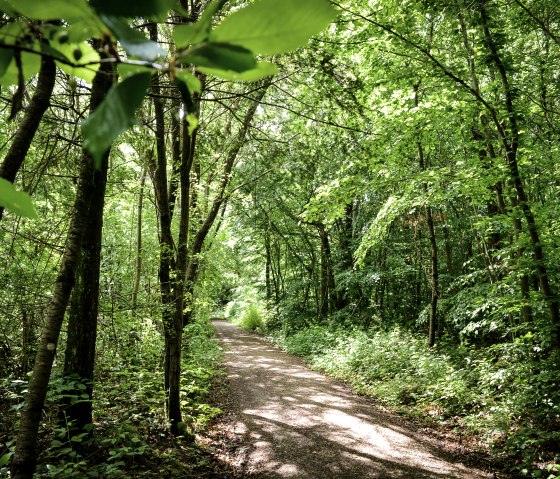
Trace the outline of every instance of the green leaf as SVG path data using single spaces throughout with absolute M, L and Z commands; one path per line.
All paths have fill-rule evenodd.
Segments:
M 86 0 L 74 0 L 70 1 L 66 0 L 7 0 L 7 2 L 11 7 L 22 15 L 31 19 L 42 20 L 63 19 L 72 23 L 77 21 L 86 19 L 93 22 L 96 22 L 96 16 Z
M 175 77 L 184 83 L 185 83 L 188 89 L 192 93 L 201 93 L 201 83 L 198 77 L 197 77 L 188 71 L 184 70 L 175 70 Z
M 6 72 L 13 58 L 14 54 L 12 49 L 8 49 L 2 48 L 0 50 L 0 77 L 2 77 Z
M 117 67 L 119 77 L 121 81 L 130 76 L 138 73 L 142 73 L 153 72 L 153 70 L 149 67 L 138 65 L 133 64 L 119 63 Z
M 102 14 L 99 16 L 120 42 L 122 46 L 129 56 L 133 56 L 146 61 L 153 61 L 165 55 L 165 51 L 155 42 L 148 39 L 138 31 L 131 28 L 119 18 L 108 15 Z
M 188 24 L 175 26 L 173 33 L 173 39 L 177 48 L 181 48 L 196 44 L 206 40 L 208 35 L 207 26 L 205 27 L 199 22 L 192 24 Z
M 218 0 L 216 1 L 210 2 L 201 15 L 199 20 L 195 24 L 178 25 L 174 28 L 173 35 L 173 39 L 177 48 L 183 48 L 206 41 L 208 37 L 213 17 L 223 6 L 226 3 L 225 0 Z
M 86 21 L 78 21 L 67 27 L 62 27 L 50 24 L 43 25 L 43 31 L 45 38 L 51 42 L 66 43 L 80 43 L 101 35 L 106 33 L 106 29 L 101 22 L 89 23 Z
M 202 67 L 213 68 L 220 70 L 229 70 L 239 72 L 250 70 L 256 67 L 256 61 L 252 52 L 242 47 L 225 43 L 205 43 L 192 48 L 179 57 L 179 61 Z
M 417 200 L 413 195 L 408 195 L 405 193 L 402 197 L 390 196 L 386 201 L 382 208 L 378 212 L 376 217 L 363 235 L 358 248 L 354 254 L 356 260 L 357 266 L 363 266 L 367 254 L 370 249 L 376 246 L 385 238 L 389 231 L 389 228 L 395 219 L 405 211 L 414 205 Z
M 327 26 L 336 17 L 336 12 L 328 0 L 258 0 L 235 12 L 224 19 L 210 34 L 210 40 L 218 42 L 225 42 L 243 46 L 258 54 L 269 55 L 284 53 L 306 45 L 309 39 Z
M 14 453 L 13 452 L 9 452 L 0 457 L 0 467 L 2 467 L 6 465 L 11 457 Z
M 39 55 L 37 54 L 26 52 L 21 53 L 24 82 L 38 73 L 40 68 L 41 59 Z M 19 72 L 15 61 L 11 61 L 0 80 L 0 84 L 5 86 L 18 84 L 18 78 Z
M 253 82 L 269 76 L 274 76 L 278 71 L 277 65 L 265 61 L 257 62 L 256 68 L 240 72 L 227 71 L 210 68 L 200 67 L 199 70 L 204 73 L 210 74 L 228 81 Z
M 32 203 L 30 196 L 26 192 L 17 191 L 11 182 L 3 178 L 0 178 L 0 206 L 8 209 L 20 216 L 31 218 L 37 218 L 37 214 Z
M 188 132 L 189 136 L 192 135 L 192 134 L 198 125 L 198 118 L 193 114 L 187 114 L 186 118 L 188 126 Z
M 151 79 L 152 73 L 146 72 L 130 76 L 117 85 L 113 86 L 101 104 L 81 125 L 81 131 L 84 138 L 83 146 L 92 156 L 98 167 L 104 154 L 118 136 L 134 123 L 134 113 L 141 104 Z
M 22 37 L 26 36 L 29 32 L 29 27 L 27 23 L 21 22 L 16 22 L 14 23 L 10 23 L 0 28 L 0 37 L 3 43 L 7 45 L 15 45 Z
M 17 11 L 11 6 L 7 0 L 0 0 L 0 12 L 2 12 L 10 16 L 15 16 L 17 15 Z
M 100 56 L 98 52 L 89 44 L 85 42 L 77 43 L 66 43 L 52 42 L 52 46 L 65 57 L 69 61 L 75 64 L 75 66 L 57 61 L 56 64 L 64 72 L 82 79 L 91 84 L 99 67 Z M 75 60 L 77 55 L 80 60 Z M 78 50 L 80 53 L 76 54 Z
M 134 17 L 147 17 L 163 19 L 167 16 L 167 12 L 174 7 L 176 0 L 136 0 L 132 1 L 128 0 L 91 0 L 90 3 L 97 12 L 112 15 L 131 18 Z

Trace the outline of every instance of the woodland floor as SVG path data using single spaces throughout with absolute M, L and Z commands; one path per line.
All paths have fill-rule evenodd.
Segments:
M 474 465 L 482 462 L 459 444 L 448 438 L 442 439 L 421 430 L 400 417 L 383 410 L 365 398 L 357 396 L 346 386 L 319 373 L 309 370 L 301 360 L 280 350 L 258 336 L 224 321 L 213 321 L 218 338 L 225 350 L 227 401 L 222 418 L 213 428 L 212 441 L 220 462 L 229 464 L 236 473 L 230 477 L 248 477 L 262 479 L 292 478 L 303 479 L 359 478 L 474 479 L 501 477 Z

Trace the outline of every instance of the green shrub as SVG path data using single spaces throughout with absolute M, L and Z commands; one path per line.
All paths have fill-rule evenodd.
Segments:
M 258 305 L 254 303 L 242 308 L 240 315 L 235 318 L 233 322 L 237 325 L 245 329 L 252 331 L 261 331 L 264 329 L 265 319 L 262 309 Z
M 324 327 L 315 325 L 307 328 L 287 337 L 284 343 L 284 348 L 294 354 L 308 358 L 313 358 L 318 357 L 331 350 L 336 343 L 336 335 L 331 331 Z
M 557 381 L 557 363 L 555 358 L 543 359 L 538 357 L 538 350 L 533 336 L 529 334 L 512 342 L 476 349 L 451 344 L 432 349 L 427 347 L 426 339 L 397 328 L 389 331 L 364 331 L 311 326 L 289 335 L 277 330 L 270 335 L 270 339 L 287 351 L 304 357 L 314 368 L 351 383 L 357 392 L 373 396 L 383 403 L 413 415 L 445 421 L 458 427 L 460 432 L 475 433 L 489 445 L 521 458 L 516 473 L 526 469 L 525 477 L 557 477 L 530 467 L 534 463 L 558 463 L 560 458 L 550 452 L 559 450 L 560 438 L 560 392 Z

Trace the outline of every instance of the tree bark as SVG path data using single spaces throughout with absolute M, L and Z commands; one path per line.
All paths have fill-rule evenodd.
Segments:
M 143 209 L 143 203 L 145 183 L 147 174 L 147 169 L 145 166 L 142 170 L 140 181 L 140 187 L 137 206 L 136 251 L 135 278 L 134 279 L 133 288 L 131 296 L 131 306 L 134 315 L 137 307 L 137 300 L 140 284 L 142 269 L 142 231 Z
M 196 234 L 190 247 L 188 245 L 190 185 L 190 174 L 194 158 L 194 138 L 188 137 L 186 121 L 183 125 L 184 132 L 182 149 L 183 153 L 180 175 L 181 189 L 181 214 L 179 230 L 179 238 L 175 271 L 173 298 L 174 302 L 171 320 L 166 329 L 165 346 L 165 377 L 167 396 L 168 416 L 172 433 L 176 434 L 181 432 L 178 426 L 182 421 L 180 402 L 181 349 L 183 328 L 189 317 L 189 313 L 184 313 L 185 308 L 190 309 L 199 267 L 199 257 L 205 240 L 224 202 L 226 189 L 231 179 L 231 173 L 238 154 L 243 144 L 249 127 L 257 107 L 267 89 L 265 86 L 261 91 L 247 112 L 233 148 L 229 152 L 224 166 L 222 179 L 218 188 L 218 192 L 206 219 Z
M 269 303 L 272 299 L 272 294 L 271 271 L 272 266 L 271 251 L 270 240 L 269 225 L 268 227 L 269 222 L 267 220 L 267 225 L 265 228 L 264 237 L 265 255 L 266 259 L 265 270 L 265 277 L 266 299 Z
M 319 230 L 321 248 L 320 277 L 320 286 L 319 315 L 319 319 L 324 321 L 327 320 L 329 312 L 329 260 L 330 250 L 328 242 L 328 237 L 323 224 L 318 222 L 317 226 Z
M 433 218 L 432 209 L 429 205 L 425 205 L 426 216 L 426 220 L 430 245 L 431 257 L 431 289 L 430 312 L 428 328 L 428 343 L 430 347 L 434 347 L 435 343 L 438 326 L 437 309 L 437 305 L 439 297 L 438 253 L 434 222 Z M 425 171 L 426 167 L 422 142 L 419 140 L 417 143 L 418 162 L 420 171 Z M 419 83 L 414 86 L 414 99 L 415 107 L 418 107 L 419 103 L 418 95 Z M 425 183 L 423 187 L 427 193 L 428 187 Z
M 497 125 L 506 154 L 506 159 L 511 180 L 517 195 L 517 200 L 526 221 L 536 265 L 540 288 L 549 308 L 552 329 L 551 334 L 551 340 L 554 348 L 560 351 L 560 310 L 558 300 L 550 284 L 544 251 L 540 238 L 538 227 L 527 196 L 517 161 L 517 153 L 519 145 L 519 130 L 517 113 L 514 106 L 513 95 L 505 65 L 500 55 L 489 26 L 489 15 L 486 9 L 486 1 L 482 0 L 479 4 L 480 19 L 487 47 L 490 53 L 491 60 L 498 71 L 502 87 L 509 126 L 509 133 L 501 125 Z
M 48 308 L 44 327 L 41 336 L 40 342 L 20 419 L 20 426 L 16 441 L 16 449 L 12 460 L 11 473 L 13 479 L 32 479 L 36 464 L 36 448 L 38 428 L 45 399 L 62 323 L 74 284 L 81 251 L 82 243 L 87 224 L 87 215 L 94 191 L 94 169 L 93 158 L 85 150 L 82 155 L 79 179 L 70 227 L 67 236 L 59 273 L 56 280 L 51 301 Z M 91 103 L 92 107 L 102 100 L 97 95 L 105 81 L 104 74 L 99 73 L 93 81 Z
M 164 360 L 164 386 L 166 393 L 166 414 L 169 415 L 169 400 L 170 378 L 168 373 L 171 369 L 172 358 L 171 354 L 174 347 L 170 346 L 173 341 L 171 332 L 175 330 L 173 323 L 174 317 L 172 308 L 173 296 L 171 277 L 171 273 L 175 248 L 171 230 L 171 224 L 172 212 L 169 193 L 167 176 L 167 156 L 165 138 L 165 122 L 164 107 L 161 97 L 161 90 L 159 78 L 155 77 L 151 88 L 153 95 L 153 101 L 155 116 L 156 138 L 156 158 L 149 161 L 149 169 L 154 189 L 158 220 L 158 236 L 160 248 L 160 253 L 158 274 L 162 307 L 162 320 L 166 344 Z M 157 25 L 152 23 L 147 26 L 151 41 L 158 41 Z
M 81 433 L 85 425 L 92 423 L 93 377 L 95 357 L 99 295 L 99 283 L 103 222 L 109 151 L 102 158 L 101 167 L 92 173 L 92 197 L 85 217 L 87 234 L 85 234 L 82 243 L 80 263 L 78 269 L 68 317 L 68 333 L 65 353 L 64 376 L 78 378 L 85 384 L 88 400 L 81 400 L 74 404 L 67 400 L 63 412 L 71 435 Z M 91 106 L 92 111 L 99 105 L 113 84 L 114 71 L 110 63 L 102 63 L 92 91 Z M 78 389 L 69 393 L 79 396 L 84 393 Z
M 23 163 L 35 135 L 38 129 L 43 116 L 49 105 L 56 78 L 56 68 L 54 60 L 46 56 L 42 56 L 41 65 L 36 88 L 25 114 L 19 126 L 10 148 L 0 167 L 0 177 L 1 177 L 13 183 L 19 170 Z M 0 220 L 2 219 L 4 208 L 0 206 Z

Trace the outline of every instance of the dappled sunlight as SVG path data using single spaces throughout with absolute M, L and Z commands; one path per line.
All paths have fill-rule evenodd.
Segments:
M 246 446 L 245 459 L 249 472 L 258 472 L 258 477 L 273 478 L 412 478 L 481 479 L 489 476 L 480 471 L 473 470 L 445 458 L 445 454 L 422 436 L 399 425 L 393 416 L 382 412 L 338 383 L 306 368 L 302 361 L 272 347 L 262 339 L 226 322 L 216 321 L 215 326 L 226 351 L 226 361 L 232 393 L 238 412 L 234 428 Z

